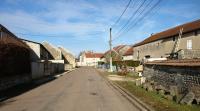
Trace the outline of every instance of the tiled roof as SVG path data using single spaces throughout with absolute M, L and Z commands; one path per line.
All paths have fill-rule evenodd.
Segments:
M 118 52 L 119 50 L 125 46 L 126 45 L 120 45 L 113 48 L 113 49 Z
M 178 35 L 181 28 L 183 28 L 183 33 L 185 33 L 190 32 L 195 30 L 200 29 L 200 19 L 195 21 L 187 23 L 186 23 L 182 25 L 177 26 L 173 28 L 167 30 L 154 34 L 141 42 L 138 43 L 133 46 L 138 46 L 148 43 L 158 40 L 174 36 Z
M 184 67 L 182 66 L 191 67 L 195 67 L 200 66 L 200 59 L 184 59 L 182 60 L 172 60 L 158 61 L 148 62 L 144 64 L 149 65 L 156 65 L 171 66 L 180 66 Z
M 5 27 L 4 26 L 0 24 L 0 31 L 7 33 L 9 35 L 4 35 L 3 33 L 3 36 L 0 41 L 0 44 L 13 44 L 17 46 L 23 47 L 29 49 L 30 49 L 28 45 L 27 45 L 23 42 L 14 34 Z
M 133 47 L 130 47 L 126 52 L 124 55 L 124 56 L 133 55 Z
M 113 47 L 113 51 L 114 49 L 116 52 L 120 52 L 118 51 L 123 48 L 123 47 L 127 45 L 119 45 L 115 47 Z M 105 55 L 111 51 L 109 50 L 105 52 L 104 55 Z
M 98 53 L 86 52 L 85 54 L 86 58 L 101 58 L 103 55 L 103 53 Z

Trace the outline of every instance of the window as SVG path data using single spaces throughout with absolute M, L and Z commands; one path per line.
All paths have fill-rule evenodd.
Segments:
M 175 35 L 173 38 L 173 41 L 175 41 Z
M 192 40 L 187 40 L 187 49 L 192 49 Z
M 139 49 L 137 52 L 137 59 L 139 59 Z
M 145 58 L 148 59 L 150 58 L 150 55 L 145 55 Z
M 197 30 L 196 32 L 195 30 L 194 35 L 197 36 L 198 34 Z
M 1 40 L 3 36 L 3 32 L 0 31 L 0 38 Z

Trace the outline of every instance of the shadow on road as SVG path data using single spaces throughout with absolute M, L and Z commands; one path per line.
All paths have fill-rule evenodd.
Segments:
M 49 78 L 44 78 L 39 80 L 33 81 L 29 83 L 22 84 L 15 86 L 3 91 L 0 91 L 0 107 L 3 105 L 9 104 L 11 102 L 17 101 L 15 100 L 5 101 L 7 100 L 14 97 L 29 91 L 46 83 L 56 79 L 56 77 L 47 77 Z

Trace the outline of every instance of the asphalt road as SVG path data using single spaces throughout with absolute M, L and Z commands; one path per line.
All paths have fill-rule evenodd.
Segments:
M 18 96 L 9 99 L 5 101 L 4 101 L 3 105 L 0 106 L 0 111 L 137 111 L 138 109 L 133 105 L 124 97 L 117 91 L 113 88 L 109 86 L 103 78 L 97 73 L 95 69 L 87 67 L 83 67 L 85 68 L 80 68 L 76 70 L 64 75 L 59 78 L 28 91 Z

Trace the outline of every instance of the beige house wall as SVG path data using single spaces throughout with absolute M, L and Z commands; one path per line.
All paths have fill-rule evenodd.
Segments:
M 125 46 L 119 50 L 119 53 L 121 56 L 125 54 L 126 52 L 131 46 L 127 46 L 129 45 Z
M 134 47 L 133 59 L 136 60 L 142 60 L 145 56 L 150 55 L 151 58 L 155 58 L 168 57 L 169 55 L 172 51 L 176 40 L 174 40 L 173 41 L 173 37 L 172 37 L 164 39 L 160 40 L 159 40 L 149 43 L 139 46 Z M 199 49 L 200 51 L 200 30 L 198 30 L 196 36 L 194 31 L 189 33 L 183 34 L 181 40 L 180 38 L 180 43 L 178 51 L 180 49 L 187 49 L 187 40 L 191 40 L 192 42 L 192 49 Z M 175 39 L 177 39 L 178 36 L 175 36 Z

